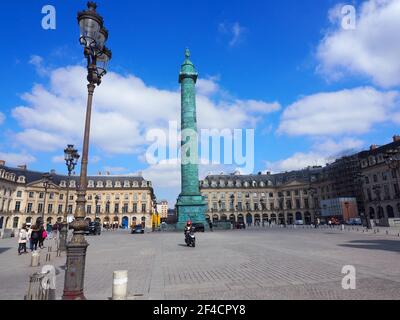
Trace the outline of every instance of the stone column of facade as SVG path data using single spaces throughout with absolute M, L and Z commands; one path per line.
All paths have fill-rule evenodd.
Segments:
M 200 192 L 199 185 L 198 162 L 198 141 L 197 128 L 196 105 L 196 98 L 195 85 L 197 81 L 198 75 L 194 66 L 190 59 L 190 51 L 187 49 L 185 54 L 186 58 L 181 68 L 179 79 L 181 86 L 181 120 L 182 140 L 181 144 L 182 156 L 181 171 L 182 191 L 178 198 L 177 205 L 178 222 L 177 225 L 178 230 L 183 230 L 188 220 L 194 223 L 203 223 L 206 228 L 207 226 L 205 218 L 206 202 Z

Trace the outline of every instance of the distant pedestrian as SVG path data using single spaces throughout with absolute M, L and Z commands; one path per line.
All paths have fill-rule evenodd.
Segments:
M 46 231 L 49 238 L 53 237 L 52 236 L 52 228 L 53 230 L 51 223 L 47 223 L 46 227 Z
M 211 220 L 209 223 L 210 230 L 212 233 L 213 229 L 213 224 Z
M 32 234 L 33 227 L 32 224 L 29 228 L 29 229 L 27 233 L 29 243 L 29 247 L 30 251 L 33 251 L 33 247 Z
M 19 244 L 18 249 L 18 253 L 19 255 L 23 254 L 20 252 L 24 251 L 24 253 L 27 253 L 27 249 L 26 245 L 28 240 L 28 233 L 26 229 L 26 226 L 25 223 L 19 233 L 18 244 Z

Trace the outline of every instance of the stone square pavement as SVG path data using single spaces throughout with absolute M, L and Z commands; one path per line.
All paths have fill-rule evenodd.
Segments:
M 103 300 L 109 299 L 112 293 L 112 273 L 117 270 L 129 270 L 129 299 L 138 300 L 148 299 L 167 300 L 201 300 L 238 299 L 242 300 L 311 299 L 355 299 L 400 299 L 400 238 L 395 236 L 343 232 L 336 230 L 261 228 L 252 230 L 219 231 L 197 234 L 197 248 L 189 248 L 184 245 L 182 233 L 150 233 L 142 235 L 131 235 L 129 231 L 104 232 L 100 237 L 87 237 L 89 244 L 86 265 L 85 294 L 88 299 Z M 29 275 L 42 269 L 30 267 L 30 254 L 17 256 L 17 239 L 2 239 L 0 243 L 0 300 L 23 299 L 28 287 Z M 65 254 L 57 258 L 54 252 L 51 262 L 57 269 L 57 299 L 61 298 L 64 280 Z M 356 269 L 356 290 L 343 290 L 341 284 L 344 276 L 341 272 L 344 265 L 353 265 Z M 45 263 L 45 251 L 41 257 L 42 267 Z

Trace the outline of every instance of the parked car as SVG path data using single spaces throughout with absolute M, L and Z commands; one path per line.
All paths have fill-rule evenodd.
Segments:
M 350 220 L 345 223 L 348 225 L 361 226 L 362 224 L 362 220 L 359 218 L 351 218 Z
M 90 222 L 86 231 L 86 235 L 101 235 L 101 224 L 98 222 Z
M 205 229 L 204 224 L 200 223 L 194 223 L 193 226 L 195 230 L 195 232 L 205 232 Z
M 144 230 L 142 226 L 141 225 L 138 225 L 134 226 L 131 230 L 131 234 L 144 234 L 145 231 Z

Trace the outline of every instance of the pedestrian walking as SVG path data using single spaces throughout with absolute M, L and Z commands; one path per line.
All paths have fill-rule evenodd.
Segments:
M 209 223 L 210 230 L 212 233 L 213 229 L 213 224 L 211 220 Z
M 40 235 L 39 236 L 40 230 L 40 229 L 37 225 L 33 225 L 35 226 L 32 226 L 31 238 L 32 244 L 32 251 L 36 251 L 38 246 Z
M 33 227 L 32 224 L 29 228 L 28 233 L 27 231 L 27 235 L 29 243 L 29 248 L 31 252 L 33 251 L 33 247 L 32 234 Z
M 50 240 L 52 237 L 52 228 L 53 230 L 51 223 L 47 223 L 46 230 L 47 234 Z
M 23 254 L 20 252 L 24 251 L 24 253 L 27 253 L 27 249 L 26 245 L 28 240 L 28 233 L 26 229 L 27 228 L 25 223 L 19 233 L 18 242 L 19 246 L 18 247 L 18 253 L 19 255 Z
M 42 225 L 39 230 L 39 246 L 42 250 L 44 247 L 44 242 L 48 236 L 47 232 L 44 228 L 43 225 Z

